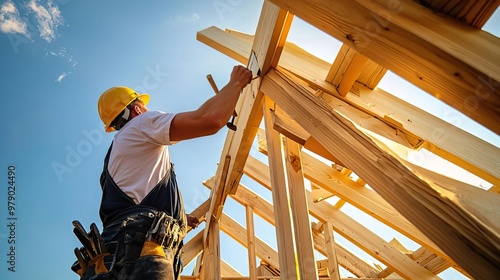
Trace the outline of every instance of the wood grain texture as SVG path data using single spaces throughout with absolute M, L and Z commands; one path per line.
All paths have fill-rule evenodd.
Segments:
M 388 0 L 371 1 L 367 0 L 352 1 L 330 0 L 270 0 L 271 2 L 292 13 L 341 41 L 372 60 L 399 75 L 413 84 L 460 111 L 496 133 L 500 133 L 500 126 L 496 120 L 500 113 L 500 57 L 500 38 L 450 18 L 440 17 L 409 0 L 392 1 Z
M 481 279 L 493 278 L 500 273 L 500 235 L 477 217 L 466 211 L 449 197 L 433 188 L 431 183 L 425 182 L 412 172 L 409 168 L 381 149 L 371 140 L 338 114 L 329 110 L 327 105 L 311 95 L 301 86 L 277 71 L 268 72 L 262 84 L 261 89 L 267 95 L 271 97 L 275 102 L 328 149 L 345 163 L 387 201 L 433 241 L 449 256 L 471 275 Z M 462 256 L 468 256 L 466 261 Z

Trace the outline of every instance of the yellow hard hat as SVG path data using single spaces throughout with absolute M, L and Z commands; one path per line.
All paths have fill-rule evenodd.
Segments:
M 111 132 L 115 130 L 114 128 L 110 126 L 113 120 L 131 103 L 136 99 L 140 99 L 146 106 L 150 99 L 150 96 L 147 94 L 139 94 L 130 88 L 121 86 L 117 86 L 109 89 L 103 93 L 100 97 L 98 101 L 98 109 L 99 115 L 105 126 L 105 132 Z

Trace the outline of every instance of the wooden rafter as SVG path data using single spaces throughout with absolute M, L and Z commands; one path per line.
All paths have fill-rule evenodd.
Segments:
M 310 214 L 323 223 L 331 221 L 335 231 L 361 248 L 366 252 L 385 264 L 396 270 L 400 273 L 410 278 L 418 278 L 418 275 L 429 277 L 428 279 L 438 279 L 435 275 L 424 269 L 415 262 L 413 262 L 410 258 L 391 246 L 375 234 L 355 220 L 337 209 L 333 206 L 324 201 L 316 203 L 313 201 L 311 193 L 307 190 L 309 208 Z M 245 173 L 250 177 L 255 179 L 262 184 L 270 184 L 269 168 L 260 168 L 260 172 L 249 173 L 257 168 L 254 168 Z M 270 189 L 270 185 L 262 185 Z M 256 166 L 260 164 L 254 162 Z
M 496 159 L 500 158 L 500 149 L 489 143 L 428 113 L 421 109 L 410 104 L 379 88 L 372 90 L 359 83 L 354 83 L 355 94 L 349 94 L 341 99 L 351 106 L 369 114 L 379 120 L 384 122 L 403 134 L 410 144 L 415 145 L 419 142 L 411 142 L 420 139 L 425 140 L 424 144 L 427 149 L 491 183 L 495 186 L 500 185 L 500 162 Z M 291 43 L 286 43 L 279 65 L 279 69 L 286 69 L 305 81 L 314 89 L 318 89 L 327 93 L 323 97 L 325 101 L 337 103 L 337 88 L 324 80 L 330 68 L 330 64 L 313 56 Z M 201 32 L 206 33 L 205 40 L 218 42 L 218 45 L 237 45 L 242 47 L 232 50 L 243 54 L 249 51 L 249 42 L 236 36 L 224 37 L 220 29 L 212 27 Z M 222 36 L 228 41 L 219 41 Z M 218 50 L 228 55 L 223 49 L 218 48 Z M 248 47 L 243 47 L 246 43 Z
M 449 198 L 438 192 L 435 185 L 423 181 L 409 169 L 392 156 L 382 150 L 372 141 L 341 116 L 328 110 L 328 106 L 312 96 L 309 92 L 282 73 L 271 71 L 266 76 L 262 83 L 261 90 L 270 97 L 312 135 L 316 137 L 328 150 L 337 156 L 373 188 L 411 222 L 432 240 L 448 255 L 452 258 L 473 277 L 482 278 L 493 278 L 500 273 L 499 268 L 500 259 L 497 253 L 500 249 L 500 235 L 487 225 L 478 217 L 466 211 Z M 437 224 L 443 225 L 438 228 L 432 226 Z M 321 118 L 321 122 L 314 121 Z M 466 255 L 467 259 L 462 258 Z
M 301 279 L 297 274 L 297 267 L 294 242 L 293 224 L 290 212 L 290 202 L 288 198 L 286 177 L 285 176 L 285 168 L 283 160 L 282 141 L 282 136 L 277 132 L 272 129 L 273 124 L 271 112 L 273 108 L 273 102 L 267 98 L 263 107 L 266 131 L 266 138 L 269 149 L 269 167 L 270 173 L 274 175 L 271 176 L 272 194 L 276 225 L 275 225 L 280 261 L 281 275 L 286 279 Z
M 237 190 L 236 194 L 230 196 L 244 206 L 250 206 L 254 209 L 255 213 L 275 227 L 275 219 L 273 205 L 265 200 L 257 194 L 246 187 L 240 184 Z M 335 251 L 339 257 L 338 260 L 340 265 L 358 277 L 375 277 L 381 271 L 378 271 L 345 248 L 335 243 Z M 245 171 L 245 173 L 262 183 L 265 188 L 271 189 L 270 177 L 268 169 L 262 171 L 261 173 L 254 169 Z M 325 239 L 321 236 L 320 240 L 315 240 L 320 236 L 313 231 L 314 245 L 317 250 L 326 256 Z M 261 259 L 275 267 L 278 268 L 277 254 L 266 253 L 258 255 Z M 210 187 L 214 181 L 214 177 L 205 183 L 205 186 Z M 241 243 L 239 240 L 244 240 L 242 235 L 234 240 L 236 240 Z M 265 252 L 269 252 L 269 249 Z
M 442 250 L 424 235 L 393 207 L 389 204 L 379 195 L 375 192 L 356 183 L 349 178 L 344 176 L 339 172 L 331 168 L 314 157 L 304 153 L 303 158 L 304 173 L 305 177 L 330 192 L 340 197 L 378 220 L 400 232 L 416 242 L 425 246 L 445 258 L 450 259 Z M 249 168 L 265 170 L 265 167 L 253 158 L 249 158 L 248 163 Z M 259 148 L 262 152 L 268 148 L 260 144 Z
M 312 254 L 312 246 L 328 259 L 321 261 L 321 276 L 339 280 L 338 264 L 361 279 L 403 278 L 438 279 L 437 274 L 451 267 L 472 278 L 488 279 L 500 274 L 500 208 L 496 192 L 500 192 L 500 149 L 397 98 L 376 86 L 388 69 L 470 117 L 494 132 L 499 133 L 500 83 L 500 39 L 480 29 L 499 5 L 500 0 L 438 0 L 434 1 L 390 0 L 265 0 L 255 35 L 211 27 L 197 33 L 197 39 L 243 64 L 248 64 L 250 52 L 255 52 L 262 76 L 245 89 L 237 105 L 236 132 L 228 132 L 216 175 L 203 184 L 212 189 L 210 198 L 191 213 L 206 224 L 205 229 L 185 242 L 183 260 L 186 264 L 196 259 L 193 275 L 182 279 L 318 279 L 317 261 Z M 322 61 L 286 39 L 294 14 L 344 43 L 334 62 Z M 493 184 L 489 192 L 443 176 L 408 162 L 399 155 L 422 147 Z M 386 242 L 340 209 L 346 202 L 405 235 L 422 246 L 413 253 L 395 240 Z M 250 277 L 244 276 L 220 258 L 220 229 L 248 249 Z M 278 252 L 254 235 L 253 217 L 254 213 L 276 227 Z M 246 207 L 247 229 L 222 211 L 227 195 Z M 370 265 L 334 242 L 334 233 L 342 236 L 382 263 Z M 273 192 L 273 205 L 239 183 L 243 173 Z M 259 150 L 268 155 L 269 167 L 249 155 L 263 117 L 267 136 L 259 139 Z M 333 162 L 331 167 L 308 153 L 301 153 L 300 146 Z M 274 272 L 263 276 L 263 266 L 256 268 L 255 257 L 259 258 Z M 401 144 L 407 148 L 386 147 L 380 136 Z M 323 200 L 335 195 L 339 201 L 334 205 Z M 305 190 L 304 178 L 311 182 L 312 192 Z M 309 214 L 319 221 L 309 226 Z M 348 175 L 354 171 L 359 178 L 353 179 Z
M 392 5 L 390 0 L 364 1 L 319 0 L 269 0 L 277 5 L 301 18 L 343 42 L 374 61 L 392 71 L 451 106 L 455 108 L 496 133 L 500 133 L 500 127 L 497 120 L 500 104 L 500 70 L 498 66 L 500 54 L 497 50 L 500 46 L 500 39 L 488 33 L 474 28 L 453 19 L 440 17 L 422 8 L 418 4 L 408 0 L 397 1 L 398 5 Z
M 431 9 L 434 13 L 441 13 L 453 17 L 470 25 L 476 28 L 481 28 L 496 10 L 500 3 L 500 0 L 471 0 L 467 1 L 455 0 L 417 0 L 420 4 Z

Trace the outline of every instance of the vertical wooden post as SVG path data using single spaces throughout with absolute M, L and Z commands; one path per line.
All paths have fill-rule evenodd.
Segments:
M 337 256 L 335 250 L 335 246 L 333 230 L 332 225 L 330 221 L 327 221 L 324 228 L 325 245 L 328 259 L 328 267 L 330 278 L 330 280 L 341 280 L 340 275 L 339 268 L 337 260 Z
M 295 241 L 300 275 L 300 279 L 318 279 L 316 260 L 315 262 L 312 234 L 310 224 L 306 193 L 305 194 L 304 178 L 302 170 L 300 146 L 296 142 L 282 137 L 285 154 L 286 170 L 288 181 L 288 187 L 290 196 L 291 210 L 293 221 Z
M 209 226 L 211 227 L 208 231 L 207 241 L 208 245 L 207 249 L 203 263 L 203 268 L 202 279 L 221 280 L 221 271 L 220 267 L 221 263 L 220 248 L 220 237 L 219 222 L 213 219 Z M 209 213 L 206 214 L 209 215 Z
M 272 194 L 275 219 L 275 225 L 277 240 L 280 265 L 281 279 L 297 279 L 297 269 L 294 249 L 294 245 L 292 223 L 289 210 L 289 204 L 287 192 L 286 179 L 284 173 L 284 166 L 282 152 L 281 135 L 273 129 L 273 124 L 271 110 L 274 110 L 274 102 L 265 96 L 263 109 L 264 113 L 265 126 L 269 165 L 271 177 Z
M 257 280 L 256 254 L 255 253 L 255 238 L 254 227 L 253 208 L 247 204 L 246 209 L 246 215 L 247 237 L 248 258 L 249 262 L 249 280 Z

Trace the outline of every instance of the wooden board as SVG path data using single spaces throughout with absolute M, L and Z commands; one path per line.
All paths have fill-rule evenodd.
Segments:
M 344 118 L 328 109 L 328 106 L 309 94 L 309 92 L 282 73 L 274 71 L 268 73 L 262 83 L 261 90 L 273 100 L 331 152 L 337 156 L 411 222 L 432 240 L 448 255 L 470 274 L 474 277 L 488 279 L 500 274 L 500 257 L 497 253 L 500 249 L 500 238 L 499 234 L 487 226 L 477 217 L 466 211 L 450 199 L 434 189 L 432 184 L 423 181 L 409 169 L 392 156 L 386 153 Z M 465 255 L 469 256 L 467 262 L 460 257 Z M 436 224 L 441 225 L 438 229 Z
M 500 149 L 491 144 L 444 121 L 410 104 L 379 88 L 371 89 L 361 84 L 355 83 L 355 94 L 348 94 L 343 100 L 351 106 L 363 111 L 396 129 L 408 139 L 410 144 L 417 145 L 411 141 L 413 134 L 424 140 L 425 147 L 457 165 L 495 185 L 500 185 L 500 162 L 496 159 L 500 158 Z M 315 89 L 319 89 L 327 93 L 323 97 L 327 103 L 334 102 L 336 105 L 338 99 L 336 87 L 324 80 L 330 68 L 330 64 L 316 57 L 297 46 L 289 42 L 285 44 L 278 69 L 285 68 L 302 79 Z M 231 40 L 241 40 L 241 43 L 250 43 L 235 36 L 231 36 Z M 225 31 L 212 27 L 213 34 Z M 208 39 L 215 41 L 224 36 L 215 36 Z
M 500 133 L 500 126 L 497 121 L 500 105 L 500 70 L 498 66 L 500 62 L 500 38 L 450 18 L 440 17 L 409 0 L 402 0 L 395 3 L 388 0 L 367 1 L 313 0 L 269 0 L 277 5 L 301 18 L 353 48 L 357 51 L 465 114 L 494 132 Z

